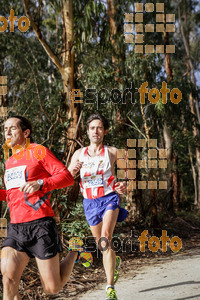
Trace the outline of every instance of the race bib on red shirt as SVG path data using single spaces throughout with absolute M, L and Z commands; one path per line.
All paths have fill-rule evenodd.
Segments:
M 17 188 L 22 186 L 26 182 L 25 177 L 25 172 L 26 166 L 20 166 L 12 168 L 6 170 L 4 178 L 7 191 L 8 190 L 13 188 Z

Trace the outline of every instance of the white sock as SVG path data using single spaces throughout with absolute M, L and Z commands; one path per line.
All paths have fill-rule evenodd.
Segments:
M 106 290 L 107 292 L 108 288 L 113 288 L 114 290 L 114 285 L 108 285 L 106 286 Z

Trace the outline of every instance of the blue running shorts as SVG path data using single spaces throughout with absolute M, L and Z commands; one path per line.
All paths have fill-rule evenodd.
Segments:
M 113 192 L 99 198 L 91 199 L 84 198 L 83 203 L 85 214 L 87 221 L 90 226 L 94 226 L 102 222 L 103 218 L 104 215 L 107 210 L 113 210 L 113 211 L 117 208 L 119 208 L 119 213 L 118 217 L 117 222 L 121 222 L 126 219 L 128 215 L 128 211 L 120 206 L 120 199 L 117 193 Z

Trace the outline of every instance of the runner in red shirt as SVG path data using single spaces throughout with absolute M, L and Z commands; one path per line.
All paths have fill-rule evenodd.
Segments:
M 20 153 L 10 157 L 6 162 L 5 183 L 7 190 L 7 201 L 10 209 L 11 223 L 21 223 L 28 222 L 45 217 L 53 217 L 54 213 L 50 204 L 50 192 L 55 189 L 60 189 L 73 184 L 74 180 L 70 172 L 66 168 L 48 149 L 43 146 L 31 143 L 23 152 L 23 156 L 20 158 Z M 43 187 L 37 191 L 32 192 L 30 184 L 35 180 L 38 186 L 37 179 L 41 180 Z M 29 182 L 30 188 L 22 189 L 24 188 L 19 189 L 21 180 L 23 185 L 25 182 Z
M 2 189 L 0 193 L 0 198 L 6 199 L 10 210 L 11 221 L 8 225 L 7 234 L 2 246 L 1 270 L 3 277 L 3 289 L 4 287 L 3 299 L 6 300 L 20 299 L 18 288 L 22 273 L 28 262 L 30 257 L 35 257 L 38 267 L 43 287 L 45 292 L 51 294 L 57 293 L 65 284 L 68 280 L 72 271 L 77 255 L 77 251 L 71 251 L 59 265 L 59 254 L 62 250 L 62 245 L 59 238 L 55 222 L 53 218 L 54 214 L 50 204 L 50 197 L 52 189 L 58 189 L 66 187 L 73 184 L 74 180 L 72 176 L 74 171 L 70 173 L 66 167 L 45 147 L 32 143 L 27 147 L 27 138 L 31 139 L 32 127 L 30 122 L 22 116 L 16 116 L 8 119 L 5 123 L 5 137 L 9 146 L 13 149 L 13 154 L 6 162 L 6 170 L 4 179 L 6 187 L 6 192 Z

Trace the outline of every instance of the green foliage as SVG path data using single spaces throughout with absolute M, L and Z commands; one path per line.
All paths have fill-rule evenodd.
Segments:
M 178 216 L 184 219 L 186 222 L 191 223 L 192 226 L 198 226 L 199 228 L 200 224 L 200 216 L 199 214 L 194 212 L 190 212 L 187 210 L 181 210 L 183 211 L 179 211 L 177 214 L 177 216 Z
M 91 235 L 90 228 L 87 222 L 85 217 L 83 208 L 82 201 L 77 203 L 76 207 L 73 208 L 73 210 L 71 210 L 69 215 L 67 221 L 62 223 L 62 228 L 64 235 L 66 235 L 70 238 L 74 236 L 78 236 L 82 238 L 84 238 L 90 235 Z

